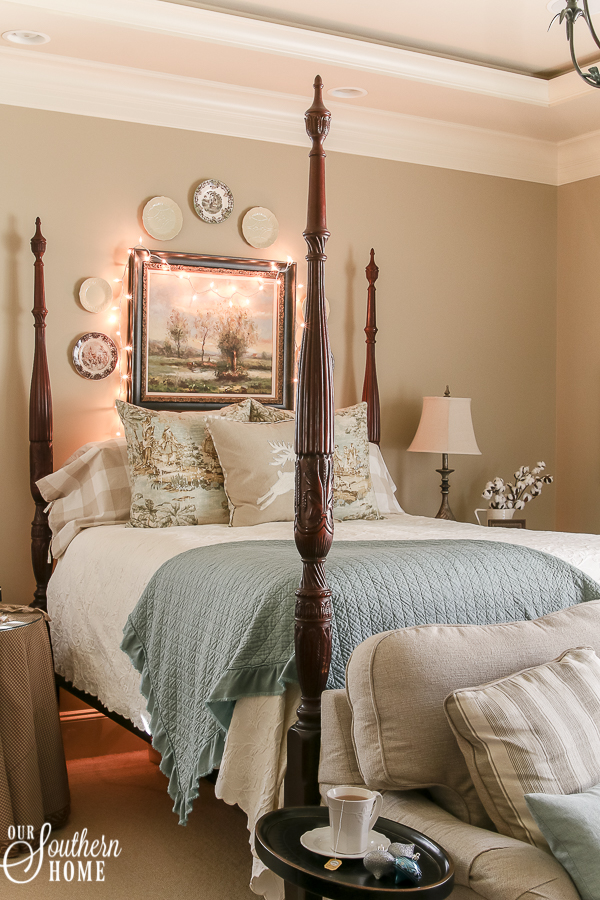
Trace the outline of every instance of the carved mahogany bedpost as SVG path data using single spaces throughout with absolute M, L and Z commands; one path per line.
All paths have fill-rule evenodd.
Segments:
M 307 226 L 304 235 L 308 248 L 308 270 L 306 316 L 299 365 L 296 421 L 295 540 L 303 564 L 302 580 L 296 595 L 295 622 L 295 640 L 296 662 L 302 698 L 297 721 L 289 731 L 287 740 L 288 766 L 285 784 L 285 806 L 319 804 L 318 775 L 320 736 L 321 693 L 326 686 L 331 656 L 331 594 L 326 581 L 324 563 L 333 539 L 333 461 L 334 435 L 333 370 L 325 306 L 324 278 L 325 244 L 329 236 L 326 224 L 325 169 L 324 141 L 328 133 L 331 114 L 322 103 L 322 79 L 317 75 L 314 84 L 314 102 L 305 115 L 307 133 L 311 141 Z
M 374 250 L 371 248 L 370 262 L 365 271 L 369 283 L 368 292 L 367 315 L 365 331 L 367 348 L 365 374 L 362 398 L 368 405 L 367 418 L 369 442 L 380 444 L 380 407 L 375 355 L 376 334 L 378 330 L 376 326 L 376 292 L 375 283 L 378 277 L 379 271 L 374 258 Z
M 52 563 L 47 560 L 51 534 L 48 524 L 48 514 L 44 511 L 47 503 L 42 497 L 35 482 L 53 471 L 53 459 L 52 440 L 53 434 L 51 393 L 45 341 L 45 321 L 47 310 L 45 302 L 44 265 L 42 259 L 46 249 L 46 241 L 41 232 L 41 224 L 39 216 L 36 220 L 36 232 L 31 241 L 31 248 L 35 258 L 34 271 L 34 305 L 33 310 L 35 333 L 34 358 L 30 394 L 29 420 L 30 464 L 30 488 L 35 504 L 35 515 L 32 523 L 31 538 L 32 561 L 36 584 L 33 606 L 46 610 L 46 589 L 52 570 Z

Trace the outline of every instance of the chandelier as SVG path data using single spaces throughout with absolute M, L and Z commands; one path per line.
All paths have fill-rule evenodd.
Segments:
M 589 9 L 588 0 L 582 0 L 583 9 L 579 8 L 576 0 L 567 0 L 567 5 L 561 12 L 556 14 L 552 20 L 549 28 L 558 17 L 560 23 L 565 22 L 567 38 L 569 43 L 571 58 L 576 71 L 586 83 L 595 88 L 600 88 L 600 72 L 597 66 L 593 66 L 587 71 L 583 71 L 577 61 L 574 45 L 574 24 L 581 16 L 586 23 L 596 44 L 600 50 L 600 41 L 592 22 Z

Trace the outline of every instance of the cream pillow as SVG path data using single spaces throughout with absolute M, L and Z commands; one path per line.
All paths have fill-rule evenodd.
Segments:
M 373 452 L 368 440 L 367 413 L 367 403 L 362 403 L 336 411 L 334 419 L 334 504 L 333 511 L 334 519 L 338 521 L 354 519 L 380 519 L 380 513 L 373 476 L 375 471 L 379 490 L 387 512 L 402 512 L 393 495 L 394 488 L 378 448 Z M 251 421 L 274 422 L 295 419 L 292 412 L 272 407 L 265 407 L 253 398 L 252 403 Z M 293 492 L 290 500 L 293 505 Z M 390 483 L 392 488 L 390 501 Z
M 230 510 L 230 526 L 246 526 L 275 521 L 292 521 L 294 517 L 294 472 L 295 468 L 294 437 L 295 425 L 293 421 L 284 421 L 277 423 L 238 423 L 216 418 L 207 423 L 224 473 L 226 491 Z
M 150 410 L 117 400 L 116 404 L 125 431 L 132 489 L 131 512 L 131 525 L 135 527 L 154 528 L 190 525 L 227 523 L 229 517 L 227 501 L 223 487 L 223 475 L 214 446 L 206 425 L 210 418 L 224 418 L 248 422 L 250 417 L 251 403 L 249 399 L 238 404 L 213 411 L 193 411 L 180 413 Z
M 390 475 L 378 445 L 373 443 L 369 443 L 369 459 L 371 480 L 378 509 L 381 516 L 393 514 L 403 514 L 404 512 L 397 500 L 395 495 L 397 489 Z
M 586 791 L 600 782 L 600 661 L 591 647 L 566 650 L 557 659 L 477 687 L 458 690 L 446 697 L 445 710 L 483 805 L 500 833 L 525 841 L 543 849 L 549 848 L 526 803 L 525 793 L 570 794 Z

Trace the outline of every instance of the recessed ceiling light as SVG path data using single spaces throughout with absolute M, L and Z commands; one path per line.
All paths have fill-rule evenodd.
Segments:
M 547 4 L 547 9 L 554 14 L 560 13 L 566 6 L 566 0 L 551 0 Z M 592 13 L 600 12 L 600 0 L 589 0 L 588 6 L 591 14 Z
M 10 42 L 23 45 L 37 45 L 44 44 L 50 41 L 50 37 L 46 34 L 27 30 L 15 30 L 2 33 L 2 38 Z
M 349 99 L 366 96 L 367 95 L 367 91 L 361 88 L 355 87 L 339 87 L 337 88 L 333 88 L 327 91 L 328 95 L 338 98 Z

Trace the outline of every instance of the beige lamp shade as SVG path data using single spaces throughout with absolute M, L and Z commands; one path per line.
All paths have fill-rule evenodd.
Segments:
M 427 452 L 431 453 L 481 455 L 474 433 L 471 415 L 471 399 L 450 397 L 424 397 L 421 417 L 416 434 L 408 450 L 415 452 Z

